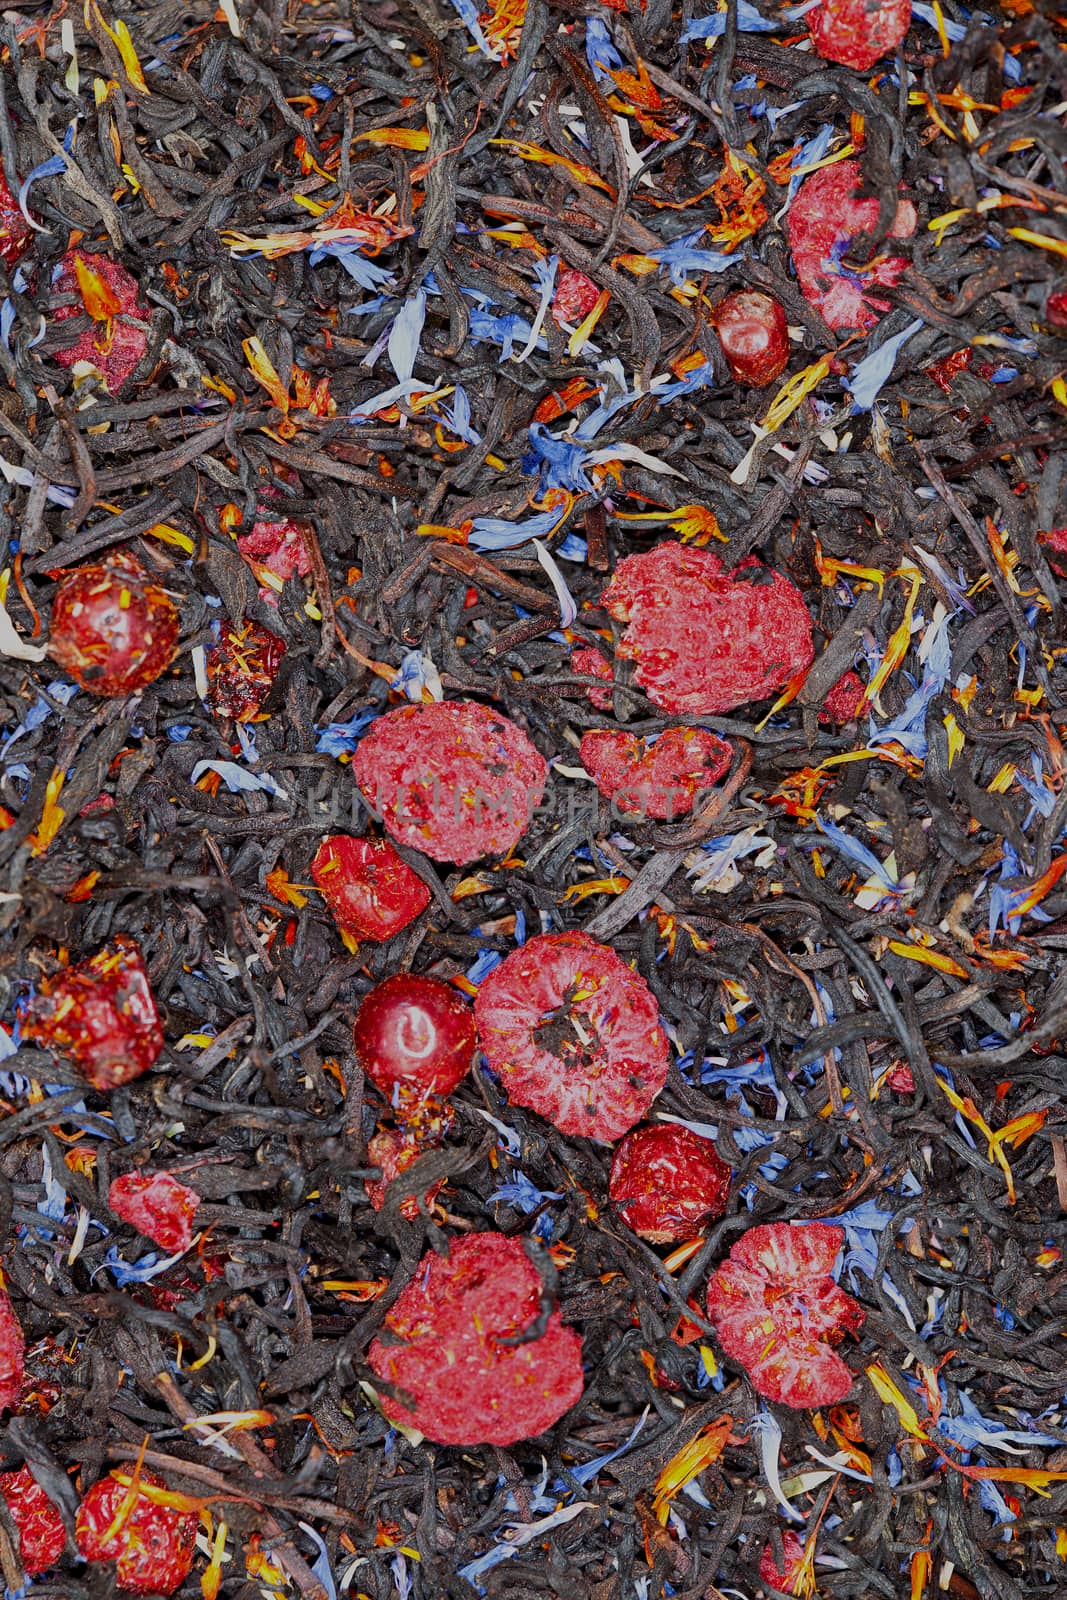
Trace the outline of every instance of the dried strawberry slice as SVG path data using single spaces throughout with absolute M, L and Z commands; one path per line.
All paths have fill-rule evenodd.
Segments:
M 88 313 L 95 324 L 81 333 L 74 345 L 54 353 L 55 360 L 66 368 L 85 361 L 100 371 L 109 392 L 114 394 L 138 365 L 147 350 L 147 323 L 140 308 L 138 284 L 123 266 L 107 257 L 73 249 L 62 258 L 52 293 L 78 296 L 83 303 L 58 306 L 52 316 L 56 323 Z
M 769 1542 L 762 1550 L 759 1568 L 759 1576 L 763 1582 L 780 1591 L 787 1593 L 792 1592 L 794 1581 L 799 1572 L 804 1553 L 804 1544 L 792 1529 L 784 1529 L 781 1534 L 784 1566 L 779 1568 L 776 1563 L 773 1547 Z
M 13 1409 L 19 1405 L 25 1376 L 25 1341 L 20 1323 L 9 1298 L 0 1288 L 0 1410 Z
M 218 715 L 231 717 L 240 722 L 263 720 L 262 706 L 273 686 L 286 650 L 285 642 L 270 630 L 254 622 L 246 622 L 240 625 L 225 623 L 218 642 L 207 657 L 208 696 L 211 707 Z
M 169 1254 L 186 1250 L 192 1243 L 192 1220 L 200 1203 L 200 1194 L 163 1170 L 151 1173 L 130 1172 L 115 1179 L 109 1188 L 109 1205 L 117 1215 L 159 1246 Z
M 327 902 L 339 930 L 355 938 L 381 942 L 392 938 L 425 910 L 431 899 L 430 891 L 389 842 L 334 834 L 323 841 L 311 865 L 311 875 Z
M 666 730 L 651 745 L 631 734 L 614 730 L 589 730 L 580 743 L 580 758 L 602 794 L 613 800 L 619 810 L 658 820 L 674 820 L 692 811 L 697 794 L 711 787 L 729 768 L 733 753 L 730 746 L 713 734 L 701 728 L 674 728 Z
M 713 1142 L 678 1124 L 661 1123 L 632 1130 L 619 1143 L 612 1163 L 609 1192 L 612 1203 L 634 1231 L 651 1242 L 662 1243 L 690 1239 L 706 1221 L 724 1214 L 731 1180 L 731 1169 L 719 1158 Z
M 543 1433 L 582 1395 L 581 1341 L 576 1332 L 563 1326 L 558 1309 L 553 1309 L 540 1336 L 510 1343 L 530 1331 L 541 1313 L 544 1287 L 520 1240 L 493 1233 L 473 1233 L 451 1243 L 447 1260 L 429 1251 L 385 1318 L 386 1333 L 399 1343 L 376 1340 L 369 1352 L 370 1365 L 380 1377 L 405 1388 L 414 1398 L 411 1408 L 383 1395 L 382 1407 L 390 1419 L 406 1423 L 439 1443 L 456 1445 L 507 1444 Z
M 76 1540 L 80 1554 L 87 1562 L 115 1562 L 115 1583 L 120 1590 L 137 1595 L 171 1595 L 181 1586 L 192 1567 L 199 1518 L 196 1511 L 179 1510 L 151 1499 L 151 1489 L 165 1490 L 162 1478 L 142 1468 L 138 1486 L 131 1498 L 132 1473 L 115 1471 L 92 1486 L 82 1500 L 76 1516 Z
M 803 596 L 788 579 L 750 559 L 727 573 L 714 553 L 667 540 L 651 551 L 623 558 L 601 600 L 612 616 L 628 625 L 616 653 L 635 661 L 634 677 L 655 704 L 674 714 L 719 714 L 770 695 L 813 660 L 812 624 Z
M 667 1038 L 659 1022 L 657 1002 L 646 982 L 613 951 L 582 932 L 535 936 L 505 959 L 482 983 L 474 1003 L 479 1039 L 492 1070 L 498 1074 L 510 1099 L 540 1114 L 563 1132 L 607 1141 L 619 1138 L 644 1115 L 667 1079 Z
M 806 16 L 816 52 L 825 59 L 866 73 L 881 57 L 894 50 L 907 33 L 911 20 L 911 0 L 820 0 L 820 4 Z
M 141 566 L 132 558 L 121 553 L 104 562 L 69 572 L 57 589 L 51 613 L 49 649 L 55 662 L 88 692 L 109 697 L 121 696 L 144 688 L 160 676 L 173 659 L 180 633 L 177 607 L 163 589 L 149 581 Z
M 856 197 L 864 177 L 858 160 L 846 160 L 815 172 L 803 182 L 788 212 L 787 224 L 791 251 L 799 282 L 806 298 L 818 309 L 831 329 L 870 329 L 891 304 L 872 295 L 872 288 L 896 285 L 909 262 L 903 257 L 881 257 L 874 266 L 858 273 L 842 264 L 857 234 L 873 232 L 877 225 L 879 209 L 878 199 Z M 918 216 L 911 202 L 903 199 L 898 206 L 890 237 L 903 238 L 914 234 Z
M 19 1551 L 23 1568 L 27 1576 L 34 1577 L 52 1566 L 62 1557 L 66 1542 L 65 1528 L 59 1511 L 27 1467 L 0 1474 L 0 1490 L 19 1536 Z
M 594 677 L 602 679 L 610 685 L 613 681 L 613 673 L 611 667 L 599 650 L 591 646 L 580 646 L 572 651 L 570 665 L 574 674 L 587 677 Z M 612 711 L 612 696 L 611 691 L 589 688 L 586 692 L 591 703 L 599 709 L 608 712 Z
M 583 272 L 568 267 L 560 275 L 552 300 L 551 313 L 554 320 L 558 325 L 580 323 L 594 308 L 601 293 L 597 284 Z
M 23 1027 L 23 1036 L 47 1045 L 71 1059 L 94 1088 L 106 1091 L 132 1081 L 151 1067 L 162 1049 L 164 1038 L 142 958 L 136 942 L 124 935 L 116 935 L 109 945 L 81 964 L 42 981 L 38 995 Z
M 473 701 L 451 701 L 400 707 L 375 719 L 351 760 L 353 774 L 362 794 L 395 839 L 439 859 L 462 865 L 486 855 L 505 855 L 518 842 L 542 796 L 548 765 L 520 728 L 505 716 Z

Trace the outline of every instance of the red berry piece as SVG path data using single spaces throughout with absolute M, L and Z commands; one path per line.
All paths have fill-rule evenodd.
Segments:
M 911 1067 L 906 1063 L 899 1063 L 887 1073 L 887 1082 L 893 1092 L 905 1095 L 915 1094 L 915 1082 Z
M 758 291 L 745 290 L 728 294 L 715 310 L 714 324 L 725 357 L 735 380 L 752 387 L 763 387 L 780 376 L 789 359 L 788 326 L 784 310 L 778 301 L 769 295 Z
M 284 641 L 268 629 L 254 622 L 246 622 L 240 625 L 224 623 L 219 640 L 207 657 L 208 696 L 211 707 L 218 715 L 229 716 L 240 722 L 265 720 L 261 708 L 272 688 L 286 650 Z
M 629 733 L 612 730 L 589 730 L 582 738 L 580 748 L 581 761 L 602 794 L 611 799 L 620 810 L 650 819 L 673 820 L 691 812 L 697 795 L 711 786 L 728 770 L 732 757 L 731 747 L 712 733 L 700 728 L 674 728 L 666 730 L 651 745 Z
M 831 722 L 842 725 L 854 720 L 858 714 L 865 692 L 865 685 L 854 671 L 849 671 L 831 688 L 824 700 L 818 719 L 822 723 Z
M 1067 329 L 1067 289 L 1062 288 L 1053 291 L 1047 296 L 1045 319 L 1048 325 L 1057 330 Z
M 557 283 L 551 307 L 552 316 L 557 325 L 581 323 L 594 308 L 599 298 L 600 290 L 597 284 L 584 273 L 576 269 L 568 268 L 561 273 Z
M 970 347 L 964 347 L 921 369 L 925 375 L 947 394 L 951 392 L 952 380 L 958 373 L 969 368 L 974 354 Z
M 792 1529 L 786 1529 L 781 1532 L 784 1564 L 780 1569 L 777 1565 L 772 1545 L 765 1545 L 760 1558 L 759 1575 L 762 1582 L 784 1593 L 791 1593 L 803 1559 L 805 1545 Z
M 73 295 L 81 302 L 57 307 L 52 316 L 57 323 L 86 313 L 94 320 L 71 347 L 55 352 L 54 359 L 65 368 L 80 362 L 89 363 L 101 373 L 108 391 L 114 394 L 146 354 L 148 325 L 139 303 L 137 283 L 122 265 L 104 256 L 73 250 L 63 257 L 53 287 L 53 294 Z
M 149 581 L 140 564 L 121 554 L 103 564 L 81 567 L 64 578 L 57 590 L 52 608 L 49 650 L 56 663 L 87 692 L 114 698 L 143 689 L 160 676 L 174 658 L 179 634 L 179 618 L 175 605 L 163 589 Z
M 165 1171 L 151 1173 L 133 1172 L 117 1177 L 109 1187 L 109 1205 L 116 1214 L 169 1254 L 186 1250 L 192 1243 L 192 1219 L 200 1203 L 200 1195 Z
M 595 647 L 584 646 L 573 649 L 569 666 L 575 675 L 600 678 L 610 685 L 613 681 L 613 673 L 610 665 Z M 589 688 L 586 692 L 591 703 L 600 710 L 607 712 L 612 710 L 612 691 Z
M 807 1225 L 771 1224 L 752 1227 L 737 1241 L 708 1284 L 707 1309 L 724 1352 L 744 1368 L 758 1393 L 797 1409 L 832 1405 L 844 1399 L 852 1385 L 852 1373 L 833 1348 L 848 1332 L 856 1332 L 866 1319 L 864 1309 L 837 1285 L 830 1274 L 845 1236 L 840 1227 L 816 1223 Z
M 564 1133 L 608 1141 L 617 1139 L 643 1117 L 666 1080 L 668 1052 L 666 1036 L 659 1022 L 658 1005 L 646 982 L 611 950 L 582 932 L 536 936 L 514 951 L 482 982 L 474 1005 L 479 1039 L 492 1070 L 499 1076 L 510 1100 L 539 1113 Z
M 732 1171 L 718 1156 L 713 1142 L 678 1124 L 660 1123 L 632 1130 L 618 1145 L 612 1164 L 609 1191 L 611 1200 L 631 1229 L 654 1244 L 690 1239 L 707 1221 L 719 1217 L 725 1211 Z
M 415 1160 L 427 1150 L 438 1147 L 422 1139 L 416 1132 L 406 1128 L 401 1130 L 384 1129 L 378 1132 L 368 1141 L 367 1152 L 370 1164 L 381 1169 L 381 1178 L 365 1181 L 365 1189 L 372 1208 L 377 1212 L 382 1209 L 389 1184 L 414 1164 Z M 409 1197 L 400 1206 L 400 1214 L 408 1220 L 415 1220 L 419 1214 L 418 1202 L 414 1197 Z M 431 1207 L 445 1181 L 440 1179 L 425 1192 L 424 1201 L 427 1210 Z
M 170 1595 L 180 1587 L 192 1568 L 199 1517 L 196 1511 L 177 1510 L 153 1497 L 153 1491 L 166 1493 L 162 1478 L 143 1469 L 135 1488 L 132 1472 L 119 1470 L 96 1482 L 83 1499 L 76 1516 L 76 1540 L 80 1554 L 88 1562 L 114 1561 L 116 1585 L 121 1591 L 138 1595 Z
M 878 257 L 875 265 L 858 273 L 842 264 L 856 235 L 876 229 L 879 207 L 877 198 L 860 199 L 856 193 L 864 179 L 859 161 L 847 160 L 815 172 L 803 182 L 788 212 L 787 223 L 790 247 L 798 279 L 806 298 L 818 309 L 831 329 L 869 329 L 891 305 L 870 292 L 878 286 L 895 286 L 909 263 L 904 257 Z M 890 237 L 905 238 L 915 233 L 918 215 L 909 200 L 899 203 Z
M 70 1058 L 93 1087 L 104 1092 L 136 1079 L 153 1065 L 163 1047 L 163 1033 L 139 948 L 131 938 L 117 934 L 109 944 L 89 959 L 44 981 L 23 1028 L 23 1036 L 41 1043 Z
M 15 267 L 28 248 L 34 231 L 27 222 L 18 205 L 17 199 L 12 195 L 1 172 L 0 175 L 0 258 L 9 271 Z
M 895 50 L 908 31 L 911 20 L 911 0 L 823 0 L 807 17 L 815 51 L 825 59 L 865 73 L 882 57 Z
M 785 577 L 751 559 L 726 573 L 719 558 L 708 550 L 667 540 L 648 552 L 623 558 L 601 600 L 612 616 L 628 625 L 616 653 L 635 662 L 634 677 L 656 705 L 673 714 L 719 714 L 768 696 L 810 664 L 813 654 L 811 619 L 800 591 Z
M 478 1044 L 473 1011 L 452 986 L 432 977 L 398 973 L 377 984 L 362 1000 L 354 1024 L 354 1048 L 365 1073 L 394 1106 L 450 1095 L 469 1070 Z
M 1038 541 L 1043 546 L 1048 563 L 1059 576 L 1067 577 L 1067 525 L 1038 535 Z
M 13 1409 L 19 1405 L 25 1376 L 25 1341 L 20 1323 L 7 1294 L 0 1288 L 0 1410 Z
M 473 1233 L 451 1242 L 447 1261 L 429 1251 L 385 1319 L 385 1329 L 400 1343 L 374 1341 L 368 1358 L 377 1375 L 408 1390 L 415 1400 L 411 1409 L 383 1395 L 381 1404 L 388 1417 L 417 1428 L 430 1440 L 451 1445 L 508 1444 L 543 1433 L 580 1399 L 583 1387 L 580 1337 L 564 1325 L 554 1308 L 541 1336 L 521 1343 L 506 1342 L 529 1331 L 541 1312 L 543 1285 L 520 1240 L 493 1233 Z
M 299 525 L 293 520 L 286 519 L 279 521 L 257 520 L 249 533 L 240 535 L 237 540 L 239 551 L 255 572 L 260 567 L 267 573 L 283 580 L 296 576 L 304 577 L 310 574 L 310 561 Z
M 431 892 L 387 840 L 357 839 L 346 835 L 328 836 L 319 847 L 311 867 L 312 878 L 324 896 L 340 932 L 358 939 L 380 942 L 390 939 L 416 918 L 430 904 Z
M 0 1474 L 0 1490 L 19 1536 L 19 1548 L 22 1565 L 27 1576 L 32 1577 L 44 1572 L 59 1560 L 65 1550 L 66 1536 L 62 1519 L 56 1507 L 27 1467 Z
M 463 865 L 487 855 L 505 856 L 519 840 L 542 796 L 548 765 L 520 728 L 500 713 L 471 701 L 448 701 L 439 703 L 403 706 L 375 719 L 351 759 L 354 778 L 364 796 L 394 838 L 437 859 Z

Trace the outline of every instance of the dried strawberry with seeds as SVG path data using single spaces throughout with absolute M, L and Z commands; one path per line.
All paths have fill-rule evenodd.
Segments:
M 582 1393 L 581 1340 L 576 1332 L 563 1326 L 558 1309 L 551 1309 L 543 1333 L 523 1340 L 541 1315 L 545 1289 L 520 1240 L 493 1233 L 473 1233 L 451 1242 L 447 1260 L 430 1250 L 385 1318 L 386 1335 L 399 1342 L 376 1339 L 369 1352 L 369 1363 L 378 1376 L 407 1390 L 414 1397 L 412 1408 L 383 1395 L 380 1402 L 389 1419 L 413 1426 L 435 1442 L 453 1445 L 508 1444 L 543 1433 L 577 1402 Z
M 382 1210 L 389 1184 L 412 1166 L 418 1158 L 429 1149 L 440 1148 L 434 1142 L 426 1140 L 408 1127 L 398 1130 L 384 1129 L 375 1134 L 367 1144 L 368 1163 L 381 1169 L 380 1179 L 365 1180 L 365 1189 L 372 1208 L 376 1211 Z M 419 1214 L 418 1200 L 413 1196 L 401 1202 L 399 1214 L 408 1220 L 415 1220 Z M 423 1198 L 426 1209 L 430 1210 L 444 1182 L 442 1178 L 426 1190 Z
M 619 810 L 657 820 L 673 820 L 691 812 L 697 795 L 711 787 L 729 768 L 733 754 L 730 745 L 702 728 L 674 728 L 666 730 L 652 744 L 625 732 L 614 730 L 590 730 L 583 735 L 579 752 L 584 767 L 594 779 L 600 792 L 612 800 Z
M 911 20 L 911 0 L 821 0 L 814 10 L 806 15 L 815 51 L 825 59 L 865 73 L 882 57 L 895 49 L 908 32 Z
M 397 707 L 374 721 L 353 755 L 352 772 L 362 794 L 394 838 L 437 859 L 463 865 L 487 855 L 505 856 L 522 836 L 543 793 L 548 764 L 519 727 L 504 715 L 470 700 Z
M 870 292 L 879 286 L 894 287 L 909 264 L 906 258 L 881 255 L 874 265 L 858 273 L 843 263 L 856 236 L 876 229 L 880 205 L 876 198 L 859 198 L 856 192 L 864 182 L 860 162 L 849 159 L 812 173 L 802 184 L 787 214 L 789 242 L 798 279 L 805 297 L 818 309 L 831 329 L 870 329 L 890 307 L 890 302 L 877 298 Z M 902 239 L 915 233 L 918 216 L 910 200 L 900 201 L 889 237 Z
M 25 1342 L 20 1322 L 6 1293 L 0 1288 L 0 1410 L 13 1409 L 19 1405 L 25 1376 Z
M 340 931 L 358 939 L 381 942 L 392 938 L 425 910 L 432 898 L 428 888 L 388 841 L 335 835 L 324 838 L 311 865 L 312 878 L 322 893 Z
M 219 640 L 207 657 L 208 698 L 213 712 L 245 723 L 263 719 L 262 706 L 272 689 L 286 650 L 285 642 L 275 633 L 255 622 L 247 621 L 242 624 L 223 624 Z
M 34 231 L 19 208 L 18 201 L 12 194 L 1 172 L 0 174 L 0 259 L 10 271 L 15 267 L 31 243 Z
M 66 1543 L 66 1533 L 59 1511 L 27 1467 L 23 1466 L 19 1470 L 0 1473 L 0 1490 L 19 1536 L 19 1554 L 26 1576 L 33 1577 L 53 1566 L 63 1555 Z
M 108 1204 L 117 1215 L 170 1254 L 188 1249 L 192 1242 L 192 1220 L 200 1203 L 200 1195 L 166 1171 L 148 1173 L 134 1172 L 120 1176 L 110 1184 Z
M 599 298 L 600 290 L 597 284 L 583 272 L 568 267 L 561 273 L 556 286 L 551 307 L 552 319 L 559 325 L 581 323 L 594 308 Z
M 51 612 L 49 651 L 55 662 L 87 692 L 114 698 L 142 689 L 157 679 L 174 658 L 179 634 L 178 611 L 166 591 L 150 581 L 136 560 L 120 553 L 104 563 L 79 568 L 67 575 L 58 586 Z
M 736 381 L 755 387 L 763 387 L 781 375 L 789 359 L 788 325 L 782 305 L 771 296 L 760 291 L 742 290 L 727 295 L 716 308 L 713 324 L 732 374 Z
M 784 1567 L 778 1568 L 772 1544 L 765 1545 L 760 1557 L 759 1576 L 763 1582 L 780 1591 L 787 1593 L 791 1592 L 800 1570 L 805 1548 L 804 1544 L 792 1529 L 786 1529 L 781 1532 Z
M 582 646 L 574 649 L 571 654 L 570 665 L 572 672 L 577 675 L 602 679 L 610 685 L 613 681 L 613 670 L 599 650 L 591 646 Z M 611 691 L 592 688 L 585 690 L 591 703 L 600 710 L 610 713 L 613 704 Z
M 659 1244 L 689 1239 L 708 1221 L 724 1214 L 732 1173 L 718 1155 L 714 1143 L 680 1124 L 660 1123 L 632 1130 L 619 1142 L 612 1164 L 609 1189 L 610 1199 L 630 1228 L 648 1241 Z
M 509 956 L 483 980 L 474 1003 L 479 1039 L 491 1069 L 499 1076 L 510 1100 L 542 1115 L 563 1132 L 608 1141 L 617 1139 L 643 1117 L 666 1080 L 668 1049 L 655 998 L 645 981 L 613 951 L 582 932 L 535 936 Z
M 627 625 L 616 654 L 635 661 L 634 677 L 656 705 L 673 714 L 719 714 L 772 694 L 813 661 L 812 623 L 802 594 L 787 578 L 750 558 L 728 573 L 713 552 L 667 540 L 650 551 L 625 557 L 618 565 L 601 601 L 613 617 Z
M 151 1490 L 166 1491 L 162 1478 L 142 1468 L 136 1481 L 131 1472 L 115 1471 L 92 1486 L 82 1500 L 76 1516 L 76 1540 L 81 1557 L 90 1562 L 115 1562 L 115 1583 L 120 1590 L 137 1595 L 170 1595 L 180 1587 L 192 1568 L 199 1517 L 195 1510 L 179 1510 L 153 1499 Z
M 164 1037 L 141 954 L 136 942 L 124 935 L 115 935 L 110 944 L 84 962 L 44 980 L 22 1029 L 24 1037 L 41 1043 L 70 1058 L 95 1090 L 107 1091 L 134 1080 L 151 1067 L 162 1049 Z
M 853 1375 L 833 1347 L 849 1332 L 858 1331 L 865 1319 L 864 1309 L 834 1282 L 831 1273 L 844 1239 L 843 1229 L 821 1223 L 803 1225 L 777 1224 L 755 1226 L 745 1233 L 709 1280 L 707 1310 L 724 1352 L 744 1368 L 758 1393 L 797 1409 L 835 1404 L 849 1394 Z
M 59 306 L 52 312 L 55 323 L 88 314 L 94 323 L 83 331 L 71 347 L 54 352 L 54 359 L 65 368 L 84 361 L 99 370 L 109 393 L 115 394 L 144 356 L 147 346 L 148 324 L 140 306 L 138 284 L 123 266 L 107 257 L 73 249 L 62 258 L 52 293 L 76 296 L 75 303 Z
M 817 719 L 822 723 L 831 722 L 842 725 L 854 720 L 858 713 L 865 694 L 865 685 L 855 672 L 850 670 L 828 691 Z
M 356 1055 L 367 1074 L 391 1104 L 399 1108 L 449 1095 L 469 1071 L 478 1042 L 473 1010 L 450 984 L 431 977 L 397 973 L 377 984 L 363 999 L 356 1014 L 353 1036 Z

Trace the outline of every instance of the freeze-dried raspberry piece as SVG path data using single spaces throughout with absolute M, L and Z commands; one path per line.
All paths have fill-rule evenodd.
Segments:
M 77 296 L 82 303 L 58 306 L 53 313 L 55 323 L 88 313 L 95 324 L 85 330 L 71 347 L 54 352 L 54 360 L 68 368 L 79 362 L 88 362 L 101 373 L 109 393 L 115 393 L 146 354 L 148 325 L 140 307 L 137 282 L 124 267 L 107 257 L 73 249 L 62 258 L 52 293 Z
M 726 359 L 735 380 L 754 387 L 763 387 L 781 375 L 789 359 L 788 326 L 784 310 L 776 299 L 760 291 L 743 290 L 728 294 L 716 309 L 713 321 Z
M 434 977 L 397 973 L 377 984 L 361 1001 L 352 1033 L 356 1054 L 366 1073 L 391 1103 L 401 1109 L 450 1094 L 470 1069 L 477 1046 L 477 1034 L 472 1009 L 452 986 Z
M 394 838 L 437 859 L 463 865 L 486 855 L 506 855 L 517 843 L 542 797 L 548 765 L 520 728 L 502 714 L 470 700 L 403 706 L 376 718 L 352 758 L 352 772 L 362 794 Z
M 804 1552 L 804 1544 L 792 1529 L 785 1529 L 781 1533 L 784 1565 L 781 1569 L 777 1566 L 772 1545 L 768 1543 L 762 1550 L 758 1575 L 763 1582 L 782 1592 L 789 1593 L 799 1572 Z
M 558 325 L 579 323 L 594 309 L 600 294 L 599 287 L 591 278 L 577 269 L 567 268 L 561 274 L 556 287 L 551 308 L 552 317 Z
M 114 698 L 147 687 L 167 668 L 176 652 L 180 622 L 175 604 L 163 589 L 151 582 L 138 562 L 125 554 L 117 554 L 104 563 L 79 568 L 65 576 L 55 593 L 50 622 L 49 651 L 56 663 L 88 692 Z
M 572 651 L 570 663 L 571 669 L 576 675 L 600 678 L 610 685 L 613 681 L 613 673 L 611 667 L 599 650 L 591 646 L 580 646 Z M 612 710 L 612 691 L 589 688 L 586 692 L 591 703 L 600 710 L 607 712 Z
M 400 1130 L 384 1129 L 375 1134 L 367 1144 L 368 1163 L 381 1169 L 381 1177 L 376 1180 L 365 1180 L 365 1189 L 372 1208 L 380 1212 L 384 1203 L 388 1186 L 393 1180 L 412 1166 L 418 1157 L 430 1149 L 439 1147 L 432 1141 L 428 1141 L 410 1128 Z M 415 1220 L 420 1213 L 416 1197 L 408 1197 L 400 1206 L 400 1214 L 408 1220 Z M 431 1207 L 444 1183 L 442 1178 L 425 1191 L 424 1202 L 427 1209 Z
M 907 33 L 911 20 L 911 0 L 820 0 L 820 4 L 806 16 L 815 51 L 824 58 L 865 73 L 884 55 L 894 50 Z
M 76 1517 L 76 1540 L 80 1554 L 88 1562 L 114 1561 L 116 1587 L 125 1592 L 140 1595 L 170 1595 L 177 1590 L 191 1571 L 199 1519 L 196 1510 L 179 1510 L 152 1498 L 152 1490 L 165 1492 L 164 1480 L 146 1469 L 139 1471 L 139 1483 L 131 1501 L 132 1472 L 119 1469 L 94 1484 L 83 1498 Z
M 325 838 L 311 865 L 312 878 L 321 891 L 340 931 L 356 938 L 381 942 L 392 938 L 418 916 L 431 901 L 431 892 L 388 841 L 337 835 Z
M 375 1341 L 369 1352 L 370 1365 L 380 1377 L 405 1388 L 415 1400 L 411 1409 L 384 1395 L 380 1401 L 388 1417 L 415 1427 L 435 1442 L 454 1445 L 507 1444 L 543 1433 L 582 1395 L 581 1340 L 576 1332 L 563 1326 L 558 1309 L 551 1310 L 543 1334 L 523 1342 L 508 1342 L 528 1332 L 541 1314 L 544 1287 L 520 1240 L 493 1233 L 473 1233 L 451 1242 L 447 1261 L 430 1250 L 385 1318 L 385 1330 L 401 1343 Z
M 915 1085 L 914 1076 L 910 1065 L 902 1062 L 897 1064 L 888 1071 L 886 1080 L 890 1088 L 896 1093 L 909 1095 L 915 1093 Z
M 842 264 L 857 234 L 873 232 L 877 225 L 879 206 L 876 198 L 860 199 L 856 194 L 864 179 L 859 161 L 847 160 L 816 171 L 803 182 L 788 212 L 787 223 L 790 247 L 800 285 L 805 295 L 835 331 L 849 328 L 870 329 L 890 307 L 890 302 L 873 297 L 872 288 L 895 285 L 908 265 L 906 258 L 880 256 L 873 267 L 858 273 Z M 903 238 L 914 234 L 918 216 L 910 200 L 899 202 L 890 237 Z
M 115 935 L 110 944 L 80 964 L 44 980 L 22 1030 L 24 1037 L 42 1043 L 71 1059 L 95 1090 L 107 1091 L 134 1080 L 151 1067 L 162 1049 L 164 1038 L 141 954 L 136 942 L 124 935 Z
M 163 1170 L 151 1173 L 133 1172 L 117 1177 L 109 1187 L 109 1206 L 117 1215 L 170 1254 L 188 1249 L 192 1242 L 192 1219 L 200 1203 L 200 1194 Z
M 285 581 L 295 575 L 303 577 L 310 574 L 310 561 L 299 525 L 291 519 L 275 520 L 260 519 L 255 522 L 250 532 L 238 536 L 237 543 L 241 554 L 253 569 L 261 568 Z
M 54 1504 L 27 1467 L 0 1474 L 0 1490 L 19 1536 L 19 1553 L 26 1576 L 33 1577 L 48 1569 L 59 1560 L 65 1549 L 66 1537 L 62 1518 Z
M 1039 542 L 1044 548 L 1049 565 L 1058 575 L 1067 577 L 1067 525 L 1038 535 Z
M 823 723 L 831 722 L 842 725 L 854 720 L 857 715 L 865 693 L 865 685 L 855 672 L 850 670 L 828 692 L 819 713 L 818 720 Z
M 33 231 L 20 209 L 16 198 L 12 195 L 4 178 L 0 172 L 0 259 L 9 270 L 13 269 L 26 251 L 33 237 Z
M 25 1375 L 25 1341 L 20 1323 L 7 1294 L 0 1288 L 0 1410 L 15 1408 L 19 1404 Z
M 668 540 L 650 551 L 623 558 L 601 600 L 612 616 L 628 625 L 616 653 L 635 661 L 634 677 L 655 704 L 674 714 L 719 714 L 765 697 L 780 688 L 813 660 L 811 619 L 800 591 L 785 577 L 750 558 L 728 573 L 713 552 Z
M 647 983 L 612 950 L 581 932 L 536 936 L 512 953 L 483 980 L 474 1003 L 479 1039 L 491 1069 L 499 1076 L 510 1099 L 542 1115 L 563 1132 L 608 1141 L 618 1138 L 643 1117 L 667 1078 L 667 1038 L 659 1022 L 658 1005 Z
M 261 708 L 272 688 L 286 650 L 285 642 L 270 630 L 254 622 L 248 621 L 240 625 L 224 622 L 219 640 L 207 657 L 208 696 L 212 711 L 243 723 L 264 719 Z
M 730 745 L 702 728 L 674 728 L 666 730 L 651 744 L 627 732 L 612 730 L 589 730 L 580 743 L 580 758 L 602 794 L 612 799 L 619 810 L 650 819 L 674 820 L 692 811 L 696 795 L 712 786 L 728 769 L 733 755 Z
M 659 1123 L 631 1130 L 617 1147 L 611 1169 L 609 1192 L 611 1200 L 630 1228 L 654 1244 L 690 1239 L 706 1221 L 724 1214 L 732 1173 L 718 1155 L 713 1142 L 678 1124 Z

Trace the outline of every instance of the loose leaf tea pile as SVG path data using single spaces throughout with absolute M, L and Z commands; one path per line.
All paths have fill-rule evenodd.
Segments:
M 1051 4 L 881 0 L 25 0 L 0 18 L 0 1295 L 0 1567 L 7 1596 L 84 1600 L 125 1593 L 207 1600 L 662 1600 L 768 1595 L 1052 1600 L 1067 1584 L 1067 1116 L 1067 633 L 1067 18 Z

